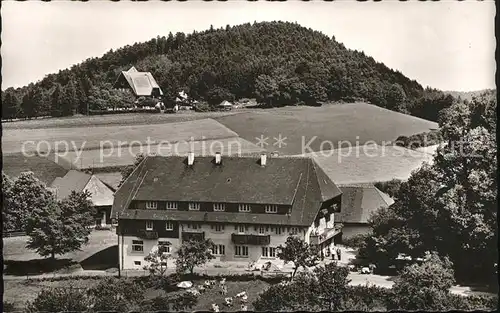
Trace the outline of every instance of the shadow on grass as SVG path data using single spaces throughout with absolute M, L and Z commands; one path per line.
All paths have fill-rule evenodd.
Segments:
M 98 252 L 94 254 L 80 262 L 81 265 L 84 270 L 105 270 L 111 268 L 118 268 L 118 245 L 113 246 L 109 247 Z
M 42 274 L 45 273 L 49 273 L 69 268 L 78 265 L 78 263 L 70 259 L 53 259 L 48 258 L 46 259 L 34 259 L 26 261 L 4 260 L 4 274 L 9 275 L 21 276 Z

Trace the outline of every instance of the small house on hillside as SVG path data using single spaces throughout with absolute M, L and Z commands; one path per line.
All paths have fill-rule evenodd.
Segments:
M 226 100 L 222 101 L 219 105 L 219 108 L 222 109 L 227 110 L 231 110 L 233 108 L 233 104 Z
M 131 67 L 128 71 L 122 71 L 112 87 L 119 89 L 128 89 L 132 91 L 136 97 L 153 97 L 158 98 L 164 95 L 160 87 L 150 72 L 139 72 L 135 67 Z
M 70 195 L 72 191 L 79 192 L 87 191 L 91 193 L 91 200 L 97 212 L 96 215 L 96 225 L 102 225 L 111 224 L 111 218 L 110 213 L 114 198 L 114 191 L 108 186 L 100 180 L 97 176 L 85 173 L 75 170 L 70 170 L 65 176 L 56 178 L 50 186 L 55 194 L 57 199 L 60 200 L 64 199 Z
M 381 191 L 372 184 L 354 184 L 350 185 L 341 185 L 339 187 L 342 192 L 342 200 L 340 213 L 335 216 L 335 223 L 343 223 L 341 239 L 343 240 L 360 234 L 367 234 L 371 231 L 368 222 L 371 214 L 382 208 L 386 208 L 393 204 L 394 200 L 388 195 Z

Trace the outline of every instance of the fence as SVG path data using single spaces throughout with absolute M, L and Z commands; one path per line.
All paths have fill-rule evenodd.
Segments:
M 26 236 L 26 233 L 21 231 L 12 231 L 10 232 L 3 232 L 3 238 L 16 237 Z

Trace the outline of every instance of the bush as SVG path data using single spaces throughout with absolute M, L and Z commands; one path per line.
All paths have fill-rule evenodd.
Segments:
M 365 242 L 367 237 L 369 237 L 369 234 L 358 234 L 353 236 L 342 240 L 342 244 L 348 247 L 354 248 L 358 249 L 364 246 Z
M 16 308 L 13 302 L 5 301 L 3 301 L 3 312 L 13 312 L 17 309 Z
M 55 312 L 68 311 L 81 312 L 86 310 L 91 305 L 85 290 L 73 288 L 74 287 L 66 287 L 64 288 L 58 288 L 44 289 L 40 292 L 35 300 L 27 303 L 27 312 Z
M 194 294 L 187 292 L 175 295 L 159 296 L 147 301 L 144 301 L 141 305 L 141 311 L 188 311 L 197 304 L 198 299 Z

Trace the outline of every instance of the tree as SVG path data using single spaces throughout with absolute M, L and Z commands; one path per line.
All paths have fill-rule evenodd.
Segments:
M 455 281 L 451 262 L 446 258 L 442 259 L 435 253 L 427 255 L 427 259 L 422 265 L 414 264 L 404 268 L 400 275 L 396 279 L 393 288 L 393 292 L 394 296 L 389 298 L 389 309 L 404 310 L 420 310 L 441 311 L 449 309 L 447 300 L 450 294 L 449 290 Z
M 24 231 L 26 226 L 26 218 L 30 215 L 33 210 L 45 207 L 49 202 L 53 196 L 47 189 L 44 183 L 37 179 L 33 172 L 23 172 L 14 181 L 10 190 L 10 194 L 8 205 L 10 220 L 13 230 Z
M 30 237 L 27 244 L 27 248 L 35 250 L 42 256 L 49 256 L 54 260 L 56 255 L 61 255 L 81 248 L 81 246 L 87 243 L 90 232 L 89 227 L 92 223 L 93 204 L 87 199 L 91 197 L 89 192 L 81 193 L 72 192 L 70 196 L 59 203 L 53 198 L 44 206 L 33 207 L 26 221 L 26 233 Z
M 308 267 L 315 266 L 318 261 L 318 253 L 317 249 L 312 246 L 308 244 L 303 240 L 296 236 L 289 236 L 286 241 L 284 246 L 279 245 L 278 249 L 279 251 L 277 255 L 286 264 L 293 261 L 294 269 L 291 277 L 292 281 L 299 267 L 303 267 L 305 270 Z
M 496 117 L 496 97 L 478 97 L 468 104 L 458 102 L 442 112 L 440 123 L 444 144 L 438 150 L 431 165 L 427 165 L 412 174 L 408 181 L 402 184 L 396 196 L 397 200 L 391 207 L 378 213 L 371 225 L 373 229 L 373 236 L 367 239 L 365 253 L 377 263 L 392 264 L 400 252 L 415 258 L 422 256 L 426 250 L 434 250 L 444 257 L 449 257 L 453 263 L 456 279 L 488 282 L 496 277 L 495 266 L 498 259 L 498 250 L 496 246 L 498 238 L 497 213 L 497 170 Z
M 151 252 L 143 259 L 149 264 L 144 266 L 144 269 L 149 271 L 150 275 L 154 277 L 161 277 L 165 276 L 167 271 L 168 265 L 168 260 L 170 257 L 170 255 L 164 252 L 163 247 L 159 247 L 158 249 Z M 170 242 L 167 244 L 170 245 Z
M 205 239 L 203 240 L 190 240 L 184 241 L 177 251 L 176 269 L 179 274 L 184 274 L 187 270 L 192 275 L 194 272 L 194 266 L 200 266 L 215 258 L 211 251 L 213 243 L 210 239 Z
M 63 116 L 64 111 L 63 106 L 63 104 L 65 100 L 65 96 L 63 87 L 58 83 L 57 83 L 53 92 L 51 96 L 51 116 L 54 117 L 58 117 Z
M 37 296 L 35 300 L 27 303 L 27 312 L 33 313 L 38 312 L 82 312 L 87 311 L 90 305 L 89 299 L 87 298 L 85 290 L 78 289 L 71 286 L 63 287 L 47 289 L 43 289 Z
M 11 231 L 16 230 L 16 223 L 20 223 L 16 220 L 18 219 L 15 213 L 15 211 L 12 205 L 12 199 L 13 195 L 11 191 L 13 182 L 2 170 L 2 211 L 3 231 Z
M 24 117 L 30 119 L 35 116 L 35 109 L 36 111 L 35 105 L 33 100 L 34 96 L 33 92 L 30 89 L 24 96 L 21 103 L 21 107 Z
M 349 281 L 347 277 L 349 273 L 347 268 L 338 266 L 334 262 L 317 268 L 312 272 L 300 272 L 293 281 L 272 285 L 268 289 L 261 293 L 253 304 L 254 308 L 258 311 L 336 311 L 341 309 L 348 296 L 348 285 Z
M 120 187 L 131 174 L 135 169 L 146 157 L 146 155 L 142 153 L 140 153 L 136 155 L 135 158 L 133 165 L 130 165 L 122 169 L 121 173 L 122 177 L 122 178 L 118 186 Z
M 94 312 L 106 311 L 129 312 L 131 307 L 135 306 L 144 299 L 144 286 L 132 280 L 124 278 L 119 279 L 112 277 L 107 277 L 102 280 L 96 285 L 87 290 L 87 294 L 93 306 L 92 308 Z
M 5 119 L 13 119 L 18 117 L 18 113 L 20 108 L 20 104 L 18 99 L 15 94 L 15 92 L 13 88 L 9 88 L 4 92 L 1 93 L 5 95 L 2 98 L 2 117 Z
M 347 278 L 350 270 L 346 267 L 337 266 L 336 263 L 330 263 L 316 268 L 315 267 L 314 273 L 318 281 L 318 290 L 317 294 L 322 301 L 326 302 L 329 311 L 339 311 L 342 307 L 342 305 L 346 298 L 348 285 L 350 280 Z

